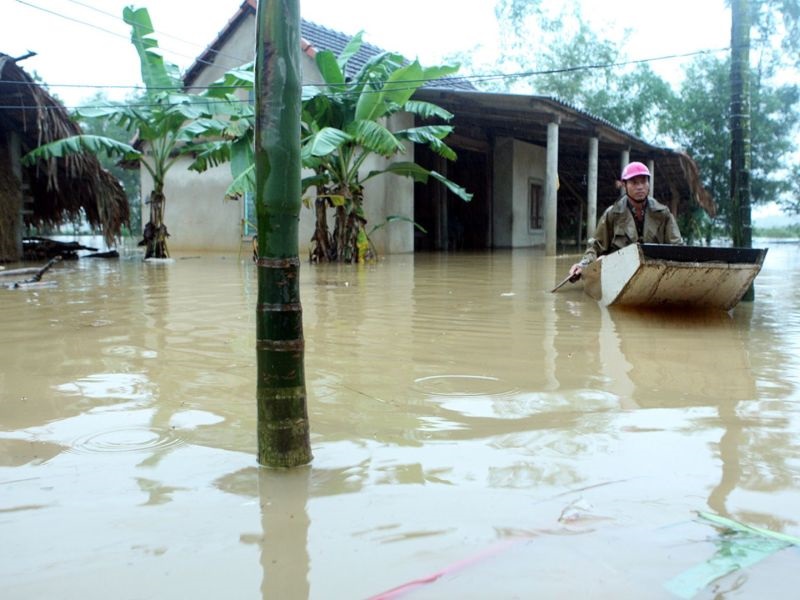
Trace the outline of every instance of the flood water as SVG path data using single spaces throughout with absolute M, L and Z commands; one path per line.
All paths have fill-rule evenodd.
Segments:
M 306 376 L 313 463 L 288 472 L 259 468 L 256 463 L 255 352 L 256 269 L 246 256 L 182 256 L 170 264 L 145 264 L 135 252 L 115 260 L 82 259 L 58 264 L 43 277 L 55 287 L 0 292 L 0 598 L 157 599 L 576 598 L 796 598 L 800 587 L 800 548 L 772 536 L 722 527 L 707 514 L 800 538 L 800 244 L 772 245 L 756 285 L 756 300 L 726 313 L 645 313 L 601 308 L 574 284 L 550 294 L 576 256 L 545 257 L 540 251 L 388 256 L 375 266 L 301 266 Z

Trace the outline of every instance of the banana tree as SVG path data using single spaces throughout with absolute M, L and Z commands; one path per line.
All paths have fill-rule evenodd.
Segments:
M 373 254 L 364 208 L 364 185 L 369 179 L 390 173 L 413 178 L 415 182 L 426 183 L 432 178 L 440 182 L 458 197 L 468 202 L 473 196 L 463 188 L 442 175 L 410 161 L 389 162 L 384 169 L 363 172 L 364 163 L 372 156 L 395 158 L 406 151 L 405 142 L 428 145 L 436 154 L 453 161 L 457 154 L 442 141 L 453 131 L 450 125 L 432 124 L 391 131 L 387 125 L 390 116 L 404 111 L 425 120 L 449 121 L 453 115 L 435 104 L 412 100 L 413 92 L 426 83 L 455 73 L 459 67 L 446 65 L 424 68 L 416 61 L 409 63 L 400 54 L 384 53 L 374 56 L 351 80 L 345 76 L 348 61 L 362 47 L 362 37 L 360 33 L 353 37 L 338 57 L 329 51 L 317 52 L 316 62 L 324 81 L 322 86 L 304 86 L 302 103 L 302 166 L 311 172 L 302 181 L 302 193 L 315 188 L 315 232 L 312 238 L 312 261 L 364 261 Z M 217 148 L 209 151 L 209 166 L 231 159 L 233 182 L 226 193 L 233 198 L 254 190 L 255 183 L 252 155 L 252 132 L 232 142 L 216 140 Z M 228 73 L 208 91 L 208 95 L 222 97 L 235 88 L 252 89 L 252 66 L 246 65 Z M 327 219 L 330 208 L 334 210 L 334 230 L 330 232 Z M 243 123 L 253 118 L 245 116 L 243 107 L 239 116 Z M 402 217 L 390 216 L 387 223 Z
M 142 99 L 133 104 L 106 103 L 78 110 L 78 117 L 103 118 L 127 130 L 135 141 L 135 146 L 118 142 L 110 138 L 86 135 L 72 136 L 38 147 L 22 158 L 28 164 L 81 152 L 102 153 L 119 158 L 129 164 L 136 163 L 150 175 L 154 187 L 149 198 L 149 220 L 145 227 L 141 244 L 146 246 L 145 258 L 169 258 L 167 242 L 168 232 L 164 219 L 166 197 L 164 191 L 167 172 L 184 156 L 194 156 L 189 168 L 202 171 L 216 149 L 208 146 L 208 138 L 224 138 L 235 139 L 241 136 L 240 122 L 229 116 L 238 113 L 240 102 L 232 103 L 220 95 L 184 93 L 178 67 L 164 60 L 160 53 L 148 9 L 127 7 L 123 11 L 123 20 L 132 27 L 131 40 L 139 56 L 142 80 L 147 91 Z
M 414 92 L 426 83 L 455 73 L 459 67 L 446 65 L 425 68 L 416 60 L 410 63 L 397 53 L 382 53 L 370 59 L 352 79 L 346 76 L 347 63 L 362 45 L 362 34 L 358 33 L 338 56 L 329 51 L 319 51 L 316 56 L 316 63 L 325 85 L 305 88 L 303 104 L 303 165 L 314 170 L 314 175 L 304 180 L 304 188 L 315 185 L 317 194 L 316 229 L 312 242 L 312 259 L 320 261 L 334 260 L 352 262 L 369 259 L 373 253 L 366 227 L 367 221 L 364 209 L 364 185 L 369 179 L 388 173 L 411 177 L 418 182 L 426 183 L 431 178 L 438 180 L 457 196 L 468 202 L 472 196 L 465 189 L 435 171 L 430 171 L 411 161 L 389 162 L 386 168 L 363 173 L 362 168 L 369 157 L 377 155 L 390 160 L 406 152 L 405 142 L 426 145 L 439 155 L 449 160 L 456 160 L 456 153 L 442 141 L 453 131 L 451 125 L 427 124 L 394 131 L 389 129 L 390 117 L 403 111 L 424 120 L 449 121 L 453 115 L 436 104 L 412 100 Z M 324 219 L 329 206 L 335 209 L 334 232 L 330 234 Z

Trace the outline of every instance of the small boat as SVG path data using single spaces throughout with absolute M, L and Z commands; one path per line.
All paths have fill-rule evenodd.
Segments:
M 615 305 L 648 307 L 685 306 L 730 310 L 737 305 L 749 288 L 761 269 L 767 249 L 686 246 L 657 244 L 634 244 L 603 257 L 583 270 L 584 290 L 588 295 L 606 306 Z

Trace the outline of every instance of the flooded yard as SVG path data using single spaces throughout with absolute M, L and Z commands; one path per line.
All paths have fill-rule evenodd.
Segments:
M 172 264 L 145 264 L 135 252 L 115 260 L 84 259 L 56 264 L 43 278 L 58 285 L 43 289 L 0 290 L 0 593 L 3 600 L 189 598 L 193 599 L 542 598 L 796 598 L 800 583 L 800 389 L 800 244 L 775 244 L 756 282 L 756 300 L 726 313 L 648 313 L 602 308 L 574 284 L 550 294 L 576 256 L 546 257 L 536 250 L 390 256 L 373 266 L 303 265 L 300 269 L 313 463 L 288 472 L 259 468 L 256 463 L 255 342 L 256 269 L 247 256 L 178 256 Z

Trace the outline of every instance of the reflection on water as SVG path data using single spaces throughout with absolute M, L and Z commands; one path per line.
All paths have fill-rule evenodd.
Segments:
M 1 290 L 0 303 L 0 592 L 3 598 L 106 598 L 103 582 L 113 579 L 122 597 L 368 598 L 386 591 L 415 598 L 603 597 L 674 597 L 666 582 L 714 557 L 720 532 L 694 518 L 698 510 L 797 536 L 800 312 L 795 292 L 800 272 L 800 247 L 773 246 L 756 284 L 756 301 L 726 313 L 658 313 L 602 308 L 573 284 L 550 294 L 575 257 L 547 258 L 535 251 L 395 256 L 370 266 L 306 265 L 301 271 L 313 464 L 294 471 L 271 471 L 255 466 L 255 268 L 239 256 L 181 257 L 171 264 L 143 264 L 138 258 L 61 263 L 47 274 L 58 285 L 40 290 Z M 717 581 L 717 594 L 736 586 L 751 597 L 792 597 L 800 555 L 789 548 Z

